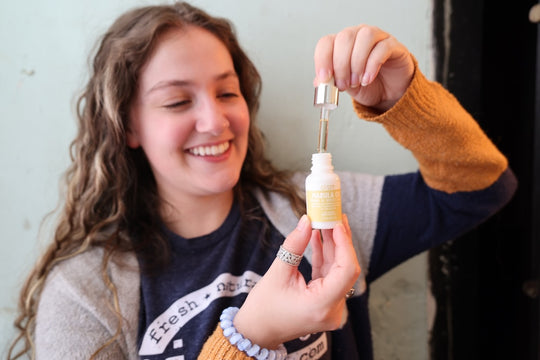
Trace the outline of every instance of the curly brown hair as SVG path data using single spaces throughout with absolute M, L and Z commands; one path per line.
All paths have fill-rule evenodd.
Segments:
M 100 40 L 94 56 L 89 80 L 77 103 L 78 133 L 70 147 L 71 164 L 65 175 L 66 197 L 52 242 L 31 272 L 22 289 L 19 301 L 19 315 L 15 322 L 19 334 L 9 350 L 8 359 L 15 359 L 27 354 L 34 358 L 33 334 L 38 302 L 44 282 L 55 264 L 97 246 L 105 248 L 102 276 L 115 298 L 114 307 L 119 324 L 116 335 L 94 353 L 94 357 L 118 336 L 122 322 L 114 286 L 106 270 L 112 254 L 117 252 L 136 251 L 154 263 L 166 262 L 169 252 L 167 241 L 160 232 L 161 222 L 158 210 L 160 201 L 150 167 L 141 149 L 130 149 L 126 143 L 129 109 L 136 90 L 140 71 L 147 61 L 160 35 L 170 29 L 193 25 L 208 30 L 224 43 L 231 55 L 251 117 L 247 153 L 241 172 L 239 183 L 235 186 L 235 196 L 241 201 L 246 192 L 255 187 L 280 193 L 290 200 L 292 207 L 298 215 L 305 212 L 305 203 L 297 189 L 292 183 L 288 172 L 279 170 L 264 156 L 264 136 L 254 122 L 258 108 L 261 89 L 261 78 L 255 67 L 238 43 L 233 26 L 227 20 L 213 16 L 184 2 L 169 5 L 140 7 L 129 11 L 119 17 Z M 134 232 L 147 241 L 133 242 Z

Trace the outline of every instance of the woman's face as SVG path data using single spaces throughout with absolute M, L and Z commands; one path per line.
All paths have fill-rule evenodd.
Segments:
M 130 112 L 130 126 L 128 132 L 128 145 L 133 148 L 142 147 L 153 171 L 160 195 L 166 198 L 179 197 L 189 200 L 193 198 L 211 196 L 232 191 L 239 178 L 240 172 L 247 150 L 249 123 L 249 111 L 245 100 L 240 91 L 239 81 L 230 54 L 224 44 L 208 31 L 193 26 L 180 29 L 172 29 L 161 36 L 147 64 L 142 68 L 136 93 Z

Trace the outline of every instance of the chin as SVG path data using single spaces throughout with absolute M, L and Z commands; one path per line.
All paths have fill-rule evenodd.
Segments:
M 208 183 L 209 188 L 213 188 L 215 194 L 216 193 L 222 193 L 230 191 L 232 191 L 236 185 L 237 185 L 239 180 L 239 176 L 234 176 L 230 176 L 225 178 L 217 179 L 216 181 L 212 181 L 209 185 Z

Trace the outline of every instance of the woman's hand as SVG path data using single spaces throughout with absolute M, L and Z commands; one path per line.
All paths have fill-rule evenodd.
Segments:
M 336 85 L 340 91 L 346 91 L 358 102 L 363 105 L 375 108 L 381 111 L 385 111 L 392 107 L 402 96 L 409 85 L 413 75 L 414 67 L 412 56 L 404 45 L 400 43 L 392 36 L 376 27 L 367 25 L 360 25 L 347 28 L 337 34 L 327 35 L 319 40 L 316 46 L 314 58 L 316 75 L 314 84 L 328 81 L 333 75 Z
M 350 230 L 346 216 L 343 216 L 343 225 L 336 226 L 333 230 L 325 231 L 322 244 L 318 230 L 312 230 L 309 218 L 304 215 L 300 220 L 296 229 L 284 240 L 283 247 L 294 254 L 303 254 L 308 242 L 312 241 L 313 253 L 313 279 L 307 284 L 296 266 L 292 266 L 277 258 L 263 277 L 251 291 L 235 318 L 234 323 L 237 330 L 254 343 L 270 349 L 275 349 L 281 343 L 312 333 L 336 329 L 340 325 L 345 305 L 345 296 L 354 284 L 360 273 L 360 267 L 352 244 Z

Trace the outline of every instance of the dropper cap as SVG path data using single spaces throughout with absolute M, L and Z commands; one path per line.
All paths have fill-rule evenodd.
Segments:
M 334 110 L 338 105 L 339 96 L 339 92 L 338 88 L 334 84 L 334 79 L 332 76 L 328 82 L 321 83 L 315 88 L 314 99 L 314 106 L 319 107 L 325 108 L 329 110 Z
M 329 110 L 337 109 L 339 97 L 339 90 L 334 84 L 334 79 L 332 76 L 327 82 L 321 83 L 315 88 L 314 101 L 314 106 L 320 108 L 319 130 L 317 152 L 322 153 L 327 151 L 328 127 Z

